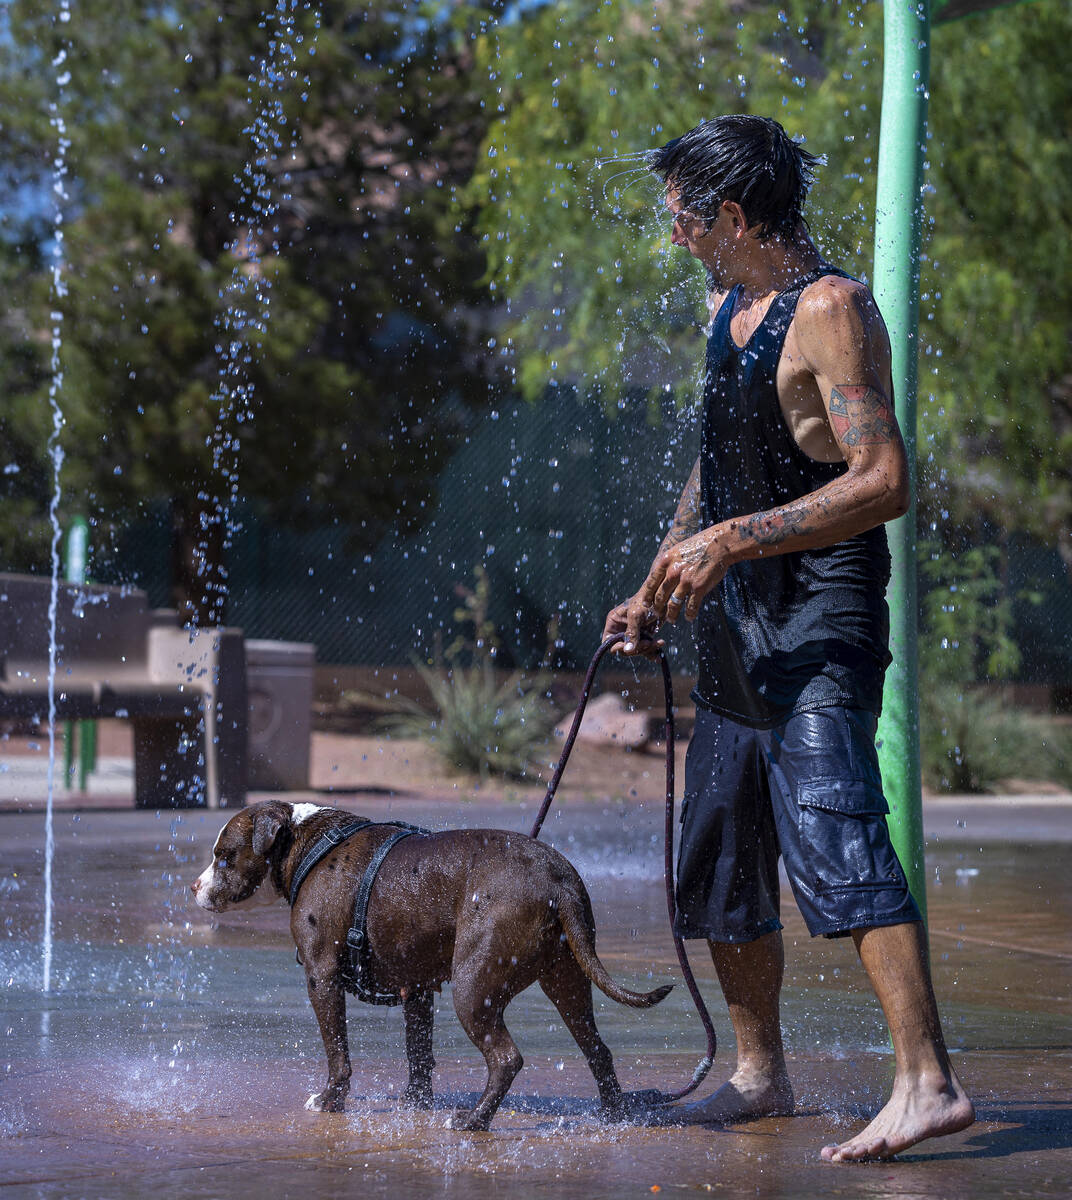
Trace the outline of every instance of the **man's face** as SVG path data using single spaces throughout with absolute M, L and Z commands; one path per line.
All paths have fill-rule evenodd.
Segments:
M 717 216 L 704 218 L 686 209 L 681 203 L 677 190 L 671 185 L 667 191 L 665 202 L 667 209 L 673 216 L 671 235 L 671 243 L 675 246 L 682 247 L 706 266 L 718 279 L 725 274 L 726 258 L 732 247 L 727 224 L 733 225 L 725 208 L 720 205 Z

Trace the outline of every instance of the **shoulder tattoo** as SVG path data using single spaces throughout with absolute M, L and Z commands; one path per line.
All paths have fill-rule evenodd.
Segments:
M 891 402 L 880 390 L 869 386 L 851 385 L 834 385 L 831 390 L 829 410 L 833 430 L 843 445 L 852 446 L 887 443 L 895 439 L 897 427 Z

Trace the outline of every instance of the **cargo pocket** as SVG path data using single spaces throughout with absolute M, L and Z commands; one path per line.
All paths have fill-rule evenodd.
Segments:
M 798 797 L 800 845 L 803 864 L 810 877 L 816 894 L 903 885 L 904 877 L 891 844 L 885 820 L 888 805 L 880 789 L 869 781 L 831 779 L 808 782 L 800 787 Z

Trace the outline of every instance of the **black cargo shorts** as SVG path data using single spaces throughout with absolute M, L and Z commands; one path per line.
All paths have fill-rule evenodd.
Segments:
M 917 921 L 921 918 L 889 836 L 875 744 L 876 717 L 868 712 L 838 706 L 797 714 L 773 729 L 754 729 L 707 710 L 697 709 L 695 731 L 687 753 L 677 884 L 677 934 L 729 943 L 748 942 L 780 928 L 778 859 L 781 855 L 799 908 L 812 935 L 843 936 L 855 929 Z

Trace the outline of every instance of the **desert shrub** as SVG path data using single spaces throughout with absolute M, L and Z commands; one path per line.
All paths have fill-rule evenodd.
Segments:
M 431 709 L 411 700 L 400 701 L 403 710 L 386 716 L 382 725 L 394 736 L 418 738 L 431 746 L 453 768 L 486 776 L 492 774 L 522 778 L 539 750 L 545 747 L 556 719 L 544 695 L 544 679 L 514 672 L 501 681 L 490 658 L 470 667 L 452 667 L 446 670 L 416 664 L 433 700 Z
M 1052 718 L 1009 708 L 998 695 L 947 684 L 922 689 L 920 708 L 921 759 L 924 781 L 935 790 L 949 792 L 987 792 L 1010 778 L 1054 782 L 1072 788 L 1072 728 Z
M 431 663 L 414 662 L 431 698 L 430 706 L 398 694 L 389 700 L 350 692 L 349 701 L 385 711 L 377 725 L 392 736 L 414 738 L 427 743 L 452 768 L 486 777 L 493 774 L 514 778 L 524 777 L 531 763 L 548 742 L 557 717 L 547 697 L 549 678 L 544 670 L 531 674 L 515 671 L 504 677 L 495 665 L 500 644 L 497 630 L 489 618 L 489 584 L 486 572 L 478 566 L 472 589 L 460 584 L 456 590 L 463 604 L 453 613 L 459 632 L 445 651 L 437 651 Z

